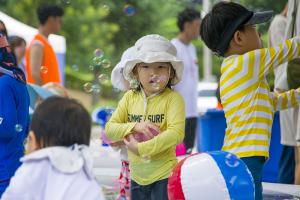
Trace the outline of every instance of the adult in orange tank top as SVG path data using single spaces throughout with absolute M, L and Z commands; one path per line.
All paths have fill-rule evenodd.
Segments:
M 38 19 L 40 23 L 38 34 L 34 37 L 26 51 L 25 60 L 26 58 L 26 67 L 27 81 L 38 85 L 42 85 L 51 82 L 61 83 L 59 68 L 57 59 L 53 49 L 48 41 L 48 35 L 57 33 L 61 29 L 62 18 L 64 11 L 59 6 L 53 5 L 41 5 L 37 10 Z

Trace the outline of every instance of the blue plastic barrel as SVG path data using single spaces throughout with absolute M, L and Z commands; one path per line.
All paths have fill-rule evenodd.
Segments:
M 197 146 L 198 152 L 214 151 L 221 150 L 223 143 L 225 132 L 226 126 L 226 122 L 223 110 L 210 109 L 204 114 L 198 117 L 198 125 Z M 278 172 L 278 167 L 282 146 L 280 143 L 280 128 L 279 115 L 277 112 L 274 116 L 271 139 L 270 148 L 270 158 L 266 163 L 263 170 L 263 175 L 262 179 L 266 182 L 277 182 Z
M 198 135 L 197 139 L 198 143 L 197 147 L 199 152 L 214 151 L 221 150 L 223 143 L 225 132 L 226 126 L 226 122 L 223 110 L 209 109 L 205 114 L 198 117 Z

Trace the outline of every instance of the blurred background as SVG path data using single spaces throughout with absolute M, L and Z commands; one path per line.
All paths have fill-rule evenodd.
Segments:
M 65 13 L 63 20 L 62 30 L 59 34 L 65 37 L 66 41 L 66 47 L 64 73 L 65 85 L 71 93 L 73 97 L 77 98 L 91 111 L 95 108 L 101 106 L 116 106 L 118 100 L 120 96 L 120 92 L 112 88 L 110 82 L 110 73 L 112 69 L 119 60 L 122 53 L 125 49 L 133 45 L 137 39 L 146 34 L 157 33 L 171 39 L 177 36 L 178 30 L 176 24 L 176 17 L 178 12 L 189 6 L 196 8 L 201 11 L 203 7 L 203 0 L 21 0 L 0 0 L 0 11 L 13 18 L 23 23 L 36 28 L 38 27 L 38 23 L 36 15 L 36 9 L 40 4 L 47 3 L 54 3 L 60 5 L 64 8 Z M 271 0 L 241 0 L 236 1 L 251 9 L 257 10 L 272 9 L 278 14 L 287 2 L 283 0 L 275 2 Z M 199 71 L 200 81 L 203 77 L 203 43 L 199 40 L 194 42 L 197 49 L 199 64 Z M 212 68 L 212 74 L 215 81 L 219 79 L 221 58 L 213 55 Z M 97 60 L 94 55 L 100 52 L 106 60 L 106 67 L 99 69 L 94 65 Z M 267 45 L 267 29 L 270 24 L 264 24 L 259 28 L 263 34 L 264 43 Z M 272 85 L 273 80 L 272 75 L 269 79 Z M 211 5 L 218 1 L 212 0 L 210 2 Z

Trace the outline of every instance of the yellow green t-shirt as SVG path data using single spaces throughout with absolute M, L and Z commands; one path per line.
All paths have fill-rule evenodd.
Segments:
M 167 87 L 162 93 L 146 98 L 141 90 L 140 92 L 129 91 L 124 95 L 119 104 L 106 126 L 105 130 L 108 138 L 114 141 L 119 141 L 131 133 L 133 128 L 137 122 L 146 121 L 152 122 L 159 126 L 161 133 L 152 139 L 138 144 L 139 157 L 128 150 L 128 155 L 130 164 L 131 178 L 140 185 L 148 185 L 156 181 L 168 178 L 177 162 L 175 151 L 176 145 L 182 142 L 184 137 L 185 117 L 184 99 L 177 93 Z M 144 157 L 148 157 L 150 158 L 146 163 Z

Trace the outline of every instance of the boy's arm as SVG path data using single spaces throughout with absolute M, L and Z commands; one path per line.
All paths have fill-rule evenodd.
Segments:
M 11 90 L 7 84 L 1 84 L 0 87 L 0 138 L 9 138 L 14 137 L 17 133 L 16 129 L 15 131 L 15 126 L 18 124 L 16 107 L 15 100 L 13 94 Z
M 273 107 L 275 111 L 281 110 L 298 106 L 300 103 L 300 88 L 299 88 L 295 90 L 293 89 L 286 92 L 280 93 L 275 92 L 271 93 L 273 101 Z
M 34 43 L 36 44 L 33 44 L 30 50 L 30 64 L 32 77 L 34 80 L 35 84 L 40 85 L 44 84 L 43 83 L 41 76 L 41 69 L 40 69 L 42 65 L 43 56 L 43 48 L 42 44 L 38 43 Z
M 260 49 L 253 51 L 249 52 L 249 57 L 251 57 L 251 54 L 255 56 L 252 57 L 257 59 L 253 59 L 254 65 L 258 67 L 257 69 L 258 71 L 258 78 L 262 78 L 266 77 L 269 73 L 271 71 L 278 66 L 284 63 L 292 60 L 296 58 L 300 57 L 300 36 L 299 38 L 298 36 L 291 39 L 287 40 L 282 44 L 276 47 L 275 47 Z M 251 62 L 251 59 L 248 61 Z
M 107 138 L 113 141 L 123 141 L 123 139 L 126 135 L 130 134 L 136 123 L 137 122 L 127 123 L 128 112 L 127 111 L 127 100 L 128 96 L 126 93 L 119 103 L 117 108 L 115 112 L 112 115 L 110 119 L 107 123 L 105 127 Z
M 180 95 L 176 95 L 170 102 L 168 106 L 167 117 L 166 115 L 167 123 L 167 129 L 156 136 L 152 139 L 145 142 L 139 143 L 138 144 L 138 149 L 139 155 L 143 156 L 141 157 L 147 156 L 151 156 L 159 153 L 162 152 L 171 147 L 175 147 L 177 144 L 181 143 L 184 137 L 185 119 L 185 113 L 184 102 L 181 96 Z

